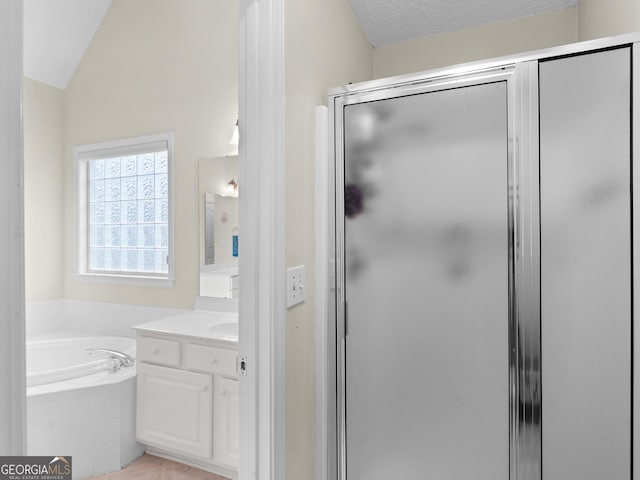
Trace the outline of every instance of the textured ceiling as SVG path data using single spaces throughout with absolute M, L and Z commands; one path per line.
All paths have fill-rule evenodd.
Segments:
M 378 47 L 443 32 L 453 31 L 488 23 L 558 10 L 576 5 L 579 0 L 349 0 L 357 17 L 371 44 Z M 24 71 L 26 76 L 64 90 L 111 4 L 111 0 L 24 0 Z
M 24 72 L 25 76 L 61 89 L 66 88 L 94 35 L 111 4 L 111 0 L 24 0 Z
M 419 37 L 423 37 L 438 33 L 454 31 L 474 26 L 553 11 L 575 6 L 579 0 L 350 0 L 354 11 L 371 44 L 375 47 L 380 47 Z

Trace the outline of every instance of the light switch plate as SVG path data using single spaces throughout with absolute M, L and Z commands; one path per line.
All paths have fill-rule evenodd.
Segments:
M 291 307 L 305 301 L 305 268 L 303 264 L 299 266 L 293 267 L 287 269 L 287 308 Z

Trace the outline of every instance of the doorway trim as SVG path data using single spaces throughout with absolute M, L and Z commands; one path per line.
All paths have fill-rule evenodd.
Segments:
M 26 455 L 26 384 L 25 361 L 24 243 L 23 192 L 22 82 L 22 29 L 22 1 L 10 0 L 0 3 L 0 30 L 2 38 L 0 45 L 0 56 L 3 60 L 3 67 L 0 71 L 0 102 L 2 106 L 0 120 L 0 161 L 6 174 L 0 181 L 0 196 L 3 205 L 0 212 L 3 228 L 0 237 L 0 254 L 3 272 L 0 276 L 0 326 L 4 334 L 0 337 L 0 381 L 3 385 L 0 395 L 0 455 Z
M 241 141 L 239 147 L 239 174 L 242 179 L 243 192 L 239 199 L 241 243 L 239 317 L 239 358 L 246 361 L 246 375 L 240 375 L 240 480 L 257 480 L 285 479 L 285 335 L 284 276 L 284 0 L 240 0 L 239 5 L 239 127 Z

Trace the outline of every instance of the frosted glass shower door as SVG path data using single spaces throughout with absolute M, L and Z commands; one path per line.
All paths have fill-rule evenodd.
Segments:
M 488 83 L 350 105 L 344 107 L 345 259 L 345 292 L 348 325 L 345 340 L 345 400 L 346 472 L 348 480 L 428 479 L 441 480 L 506 480 L 509 476 L 509 197 L 508 174 L 507 81 Z
M 540 63 L 540 188 L 541 258 L 542 405 L 543 480 L 629 480 L 631 471 L 631 264 L 630 127 L 631 53 L 629 47 L 554 60 Z

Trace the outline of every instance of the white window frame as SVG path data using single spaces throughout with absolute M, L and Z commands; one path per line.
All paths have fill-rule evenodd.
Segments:
M 76 280 L 137 286 L 171 287 L 175 284 L 174 229 L 174 184 L 173 153 L 174 137 L 172 132 L 163 133 L 122 139 L 91 144 L 79 145 L 73 148 L 75 179 L 74 183 L 75 191 L 75 220 L 76 232 L 74 277 Z M 168 242 L 168 271 L 167 276 L 107 272 L 103 273 L 88 270 L 88 257 L 89 253 L 88 242 L 89 231 L 87 194 L 88 190 L 88 184 L 86 171 L 89 161 L 111 155 L 121 155 L 139 151 L 145 144 L 166 143 L 168 152 Z

